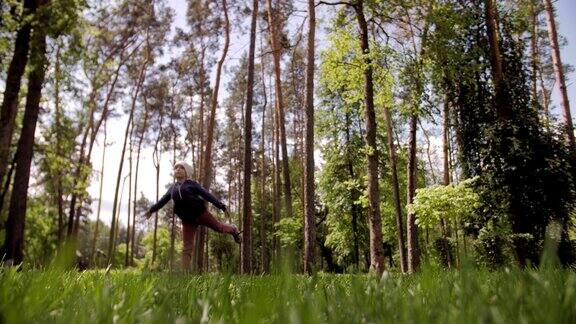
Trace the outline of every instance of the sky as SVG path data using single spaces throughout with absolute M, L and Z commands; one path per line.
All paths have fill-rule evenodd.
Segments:
M 110 121 L 108 125 L 108 145 L 105 154 L 106 161 L 103 180 L 103 197 L 101 213 L 101 218 L 105 223 L 110 223 L 114 194 L 115 183 L 119 165 L 124 131 L 127 118 L 118 118 Z M 576 67 L 576 33 L 570 32 L 576 30 L 576 0 L 559 0 L 554 3 L 557 10 L 557 26 L 559 33 L 567 39 L 568 45 L 561 49 L 562 62 Z M 152 201 L 156 201 L 156 172 L 152 162 L 152 150 L 148 148 L 142 151 L 140 163 L 138 197 L 142 194 Z M 248 38 L 244 35 L 232 35 L 231 43 L 228 57 L 225 63 L 225 69 L 236 65 L 243 52 L 247 50 Z M 164 192 L 165 186 L 171 183 L 172 160 L 170 154 L 166 154 L 161 158 L 160 177 L 160 197 Z M 168 0 L 169 5 L 175 10 L 175 26 L 185 27 L 186 0 Z M 95 220 L 97 211 L 100 183 L 100 175 L 93 179 L 88 190 L 90 194 L 94 199 L 92 206 L 93 214 L 89 217 Z M 568 75 L 567 86 L 573 117 L 576 110 L 576 74 Z M 101 167 L 103 134 L 101 134 L 92 156 L 93 168 L 99 173 Z M 120 222 L 126 225 L 127 211 L 126 201 L 128 194 L 127 180 L 123 192 L 122 206 L 120 208 Z M 228 79 L 227 73 L 223 73 L 223 77 L 219 99 L 221 103 L 226 95 L 223 89 Z M 553 105 L 558 106 L 559 96 L 557 86 L 552 93 Z M 317 27 L 317 40 L 322 37 L 322 26 Z M 127 174 L 128 164 L 124 163 L 123 177 Z M 552 112 L 560 116 L 559 108 L 555 108 Z M 298 0 L 300 6 L 306 2 Z

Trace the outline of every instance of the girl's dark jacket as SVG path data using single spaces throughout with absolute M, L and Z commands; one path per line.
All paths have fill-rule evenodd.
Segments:
M 226 211 L 226 206 L 195 181 L 188 179 L 181 183 L 174 183 L 156 204 L 153 205 L 149 210 L 150 213 L 154 213 L 164 206 L 171 198 L 174 202 L 174 211 L 177 216 L 184 220 L 194 220 L 204 213 L 206 210 L 206 205 L 205 201 L 208 201 L 221 210 Z

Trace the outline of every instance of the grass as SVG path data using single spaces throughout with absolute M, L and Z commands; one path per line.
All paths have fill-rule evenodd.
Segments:
M 525 271 L 516 269 L 493 272 L 475 269 L 454 271 L 427 269 L 416 275 L 384 274 L 381 278 L 367 275 L 344 275 L 320 274 L 310 277 L 298 275 L 228 276 L 216 274 L 197 276 L 120 270 L 107 273 L 100 271 L 31 270 L 18 272 L 9 268 L 0 268 L 0 323 L 60 322 L 71 323 L 195 322 L 210 323 L 353 323 L 357 322 L 380 323 L 576 323 L 576 273 L 571 270 L 555 270 Z

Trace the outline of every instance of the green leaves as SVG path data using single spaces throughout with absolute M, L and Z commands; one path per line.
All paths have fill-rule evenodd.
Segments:
M 416 191 L 416 196 L 413 204 L 407 206 L 408 212 L 416 212 L 416 224 L 421 228 L 432 228 L 440 224 L 440 219 L 451 220 L 462 220 L 468 218 L 474 218 L 476 214 L 476 210 L 480 207 L 480 197 L 471 186 L 477 178 L 473 178 L 462 182 L 457 185 L 453 185 L 443 186 L 439 185 L 431 187 L 418 189 Z

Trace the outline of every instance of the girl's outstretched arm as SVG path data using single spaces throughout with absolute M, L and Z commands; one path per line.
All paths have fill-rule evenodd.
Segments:
M 167 204 L 171 197 L 172 185 L 168 190 L 161 198 L 157 203 L 150 207 L 146 214 L 147 217 L 153 213 L 157 212 L 160 209 Z

